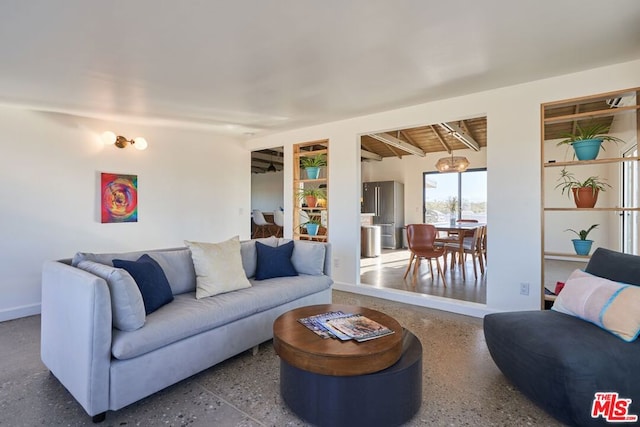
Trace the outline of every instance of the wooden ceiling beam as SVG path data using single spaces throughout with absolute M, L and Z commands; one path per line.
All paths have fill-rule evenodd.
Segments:
M 436 136 L 442 145 L 450 155 L 452 151 L 449 145 L 440 134 L 440 133 L 437 128 L 433 125 L 429 125 L 430 128 Z
M 419 147 L 419 145 L 406 131 L 402 130 L 401 129 L 400 133 L 409 143 L 415 146 Z
M 460 123 L 461 128 L 474 140 L 477 140 L 476 136 L 473 131 L 469 128 L 465 120 L 461 120 Z
M 283 164 L 283 159 L 282 157 L 274 156 L 262 153 L 263 152 L 252 152 L 251 156 L 252 160 L 262 160 L 266 161 L 270 163 L 279 164 Z
M 376 134 L 369 134 L 369 136 L 382 142 L 386 144 L 391 150 L 395 152 L 392 148 L 396 148 L 411 154 L 417 155 L 421 157 L 425 157 L 425 152 L 420 148 L 399 139 L 387 133 L 378 133 Z
M 361 149 L 361 155 L 360 153 L 361 158 L 367 159 L 369 160 L 382 161 L 383 157 L 373 152 L 367 150 Z
M 466 134 L 462 128 L 456 124 L 452 122 L 444 122 L 439 125 L 449 132 L 454 137 L 467 146 L 467 147 L 476 151 L 480 151 L 480 147 L 477 141 L 470 136 L 471 135 Z

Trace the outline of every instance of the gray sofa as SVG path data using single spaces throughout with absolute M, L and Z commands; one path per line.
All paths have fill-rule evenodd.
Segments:
M 96 422 L 103 420 L 107 410 L 117 410 L 244 351 L 272 338 L 272 322 L 284 312 L 303 306 L 331 303 L 330 244 L 296 240 L 291 260 L 295 268 L 311 274 L 256 280 L 252 279 L 256 270 L 256 241 L 241 242 L 242 266 L 252 286 L 247 288 L 199 299 L 195 297 L 196 277 L 189 247 L 113 254 L 96 254 L 78 253 L 72 260 L 52 261 L 44 263 L 42 277 L 41 360 Z M 97 268 L 98 273 L 111 269 L 113 259 L 135 260 L 146 253 L 161 266 L 170 285 L 174 300 L 142 318 L 145 325 L 133 330 L 121 330 L 113 326 L 115 321 L 122 322 L 123 314 L 115 309 L 125 304 L 122 293 L 111 292 L 116 269 L 103 277 L 77 267 L 82 261 Z M 275 248 L 284 241 L 273 237 L 259 241 Z
M 618 392 L 620 398 L 631 399 L 629 414 L 640 415 L 640 340 L 626 342 L 608 331 L 577 317 L 552 310 L 489 314 L 484 319 L 484 334 L 489 351 L 497 366 L 512 383 L 529 398 L 563 423 L 577 426 L 610 425 L 603 417 L 592 417 L 591 413 L 595 392 Z M 636 286 L 640 285 L 640 257 L 598 248 L 593 254 L 585 270 L 595 276 Z

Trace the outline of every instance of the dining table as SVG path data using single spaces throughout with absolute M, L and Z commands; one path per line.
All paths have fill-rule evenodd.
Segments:
M 445 238 L 437 238 L 436 242 L 453 243 L 458 245 L 458 249 L 459 259 L 461 263 L 464 258 L 464 238 L 468 231 L 474 231 L 478 228 L 486 224 L 481 223 L 465 222 L 446 225 L 438 224 L 433 224 L 438 232 L 446 232 L 448 236 Z M 463 280 L 466 280 L 466 269 L 462 264 L 462 272 Z

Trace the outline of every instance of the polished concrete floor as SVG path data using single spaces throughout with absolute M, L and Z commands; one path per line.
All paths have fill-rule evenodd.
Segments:
M 349 293 L 334 291 L 333 302 L 366 306 L 389 314 L 418 337 L 423 345 L 423 370 L 422 407 L 407 426 L 553 426 L 560 425 L 527 399 L 508 382 L 494 364 L 486 348 L 480 319 Z M 270 341 L 261 345 L 257 355 L 246 352 L 116 412 L 109 412 L 101 426 L 278 426 L 303 426 L 308 425 L 289 411 L 279 394 L 279 361 Z M 39 360 L 40 316 L 34 316 L 0 323 L 0 426 L 73 426 L 92 425 L 90 419 L 79 405 Z
M 435 260 L 433 266 L 435 278 L 431 277 L 428 262 L 423 260 L 415 280 L 414 281 L 411 271 L 405 280 L 403 277 L 409 261 L 410 251 L 406 249 L 385 249 L 379 257 L 361 258 L 361 274 L 360 278 L 361 284 L 384 288 L 390 288 L 485 304 L 486 300 L 486 287 L 488 270 L 482 275 L 476 263 L 477 279 L 474 275 L 472 256 L 468 256 L 465 265 L 465 278 L 463 278 L 461 266 L 457 265 L 452 269 L 448 266 L 444 269 L 446 286 L 443 286 L 441 279 L 437 274 Z

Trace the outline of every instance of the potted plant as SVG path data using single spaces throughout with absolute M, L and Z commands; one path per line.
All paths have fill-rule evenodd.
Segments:
M 449 211 L 450 215 L 450 226 L 454 226 L 456 222 L 456 212 L 458 204 L 457 199 L 456 197 L 449 197 L 447 201 L 447 207 Z
M 572 239 L 572 240 L 576 254 L 581 255 L 588 255 L 591 249 L 592 244 L 594 240 L 587 240 L 587 236 L 593 229 L 597 228 L 599 224 L 594 224 L 586 230 L 580 230 L 579 232 L 572 229 L 568 229 L 564 231 L 570 231 L 576 234 L 580 239 Z
M 318 234 L 319 226 L 320 228 L 321 223 L 319 219 L 311 218 L 305 223 L 301 225 L 306 228 L 308 235 L 315 236 Z
M 558 142 L 557 146 L 566 145 L 570 145 L 574 148 L 575 156 L 580 160 L 591 160 L 596 159 L 603 141 L 610 141 L 615 143 L 620 142 L 625 143 L 621 139 L 607 134 L 611 126 L 604 124 L 595 122 L 591 122 L 583 127 L 577 122 L 575 132 L 569 133 L 563 135 L 564 140 Z
M 323 189 L 319 188 L 305 188 L 299 190 L 298 197 L 306 203 L 307 207 L 316 207 L 317 205 L 318 199 L 322 199 L 326 198 L 326 193 Z
M 300 161 L 301 166 L 305 169 L 308 179 L 318 179 L 320 171 L 320 167 L 327 165 L 327 159 L 325 154 L 320 154 L 313 156 L 301 156 Z
M 562 195 L 566 191 L 569 198 L 571 193 L 574 195 L 574 201 L 577 208 L 593 208 L 596 204 L 599 191 L 606 191 L 605 186 L 612 187 L 597 176 L 589 176 L 585 181 L 580 181 L 575 178 L 574 174 L 569 172 L 564 168 L 558 181 L 562 181 L 554 188 L 562 188 Z

